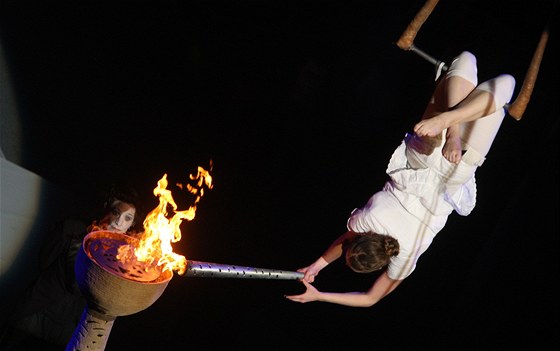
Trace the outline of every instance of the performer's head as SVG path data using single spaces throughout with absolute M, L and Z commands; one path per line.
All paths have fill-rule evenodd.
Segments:
M 139 197 L 137 193 L 130 185 L 122 184 L 113 184 L 107 193 L 104 205 L 104 216 L 99 222 L 99 226 L 105 230 L 116 231 L 123 233 L 131 231 L 136 231 L 136 226 L 140 217 L 140 208 Z
M 391 257 L 398 255 L 399 251 L 399 244 L 397 240 L 391 236 L 374 233 L 365 233 L 356 237 L 342 244 L 345 251 L 346 264 L 354 271 L 360 273 L 368 273 L 379 270 L 388 265 Z

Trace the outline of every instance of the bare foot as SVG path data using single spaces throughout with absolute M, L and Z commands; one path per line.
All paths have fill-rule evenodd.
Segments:
M 442 149 L 442 154 L 449 162 L 457 164 L 461 161 L 462 155 L 462 148 L 460 136 L 460 129 L 458 125 L 454 125 L 449 127 L 446 131 L 446 141 Z
M 445 119 L 441 117 L 443 115 L 439 115 L 430 118 L 422 120 L 416 124 L 414 128 L 414 132 L 420 136 L 425 136 L 434 137 L 440 135 L 447 126 L 445 123 Z
M 451 163 L 458 164 L 461 160 L 462 156 L 462 152 L 461 141 L 458 135 L 449 135 L 452 133 L 448 133 L 446 141 L 442 149 L 442 153 L 445 158 Z

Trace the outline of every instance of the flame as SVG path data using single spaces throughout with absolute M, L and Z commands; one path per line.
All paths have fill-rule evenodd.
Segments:
M 174 253 L 171 244 L 181 240 L 181 234 L 180 225 L 184 219 L 190 221 L 194 219 L 197 205 L 204 194 L 203 184 L 209 189 L 213 188 L 210 172 L 199 166 L 196 175 L 189 175 L 191 180 L 196 180 L 196 185 L 176 183 L 180 189 L 185 189 L 196 197 L 192 206 L 185 210 L 177 211 L 178 207 L 173 198 L 171 191 L 167 189 L 167 173 L 158 181 L 157 186 L 153 191 L 154 195 L 159 197 L 159 205 L 148 214 L 143 223 L 144 231 L 141 235 L 139 245 L 133 249 L 136 260 L 144 263 L 146 270 L 152 269 L 156 266 L 161 267 L 162 271 L 171 270 L 177 271 L 181 275 L 185 273 L 187 261 L 184 256 Z M 118 259 L 122 260 L 131 260 L 131 248 L 124 245 L 119 250 Z M 168 213 L 168 208 L 172 208 L 173 216 Z

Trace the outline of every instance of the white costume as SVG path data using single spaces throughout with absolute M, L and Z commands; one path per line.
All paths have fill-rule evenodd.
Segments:
M 347 226 L 349 230 L 359 233 L 373 232 L 392 236 L 398 240 L 400 248 L 398 256 L 392 257 L 387 269 L 388 276 L 392 279 L 403 280 L 412 273 L 421 254 L 425 252 L 438 232 L 444 227 L 448 217 L 454 210 L 459 214 L 465 216 L 470 214 L 476 203 L 476 192 L 475 171 L 484 161 L 505 114 L 503 107 L 511 99 L 516 81 L 509 75 L 502 75 L 475 87 L 493 94 L 496 112 L 468 123 L 461 127 L 461 139 L 465 152 L 459 165 L 451 163 L 444 158 L 442 152 L 446 131 L 442 131 L 443 141 L 430 155 L 423 155 L 406 144 L 416 135 L 407 135 L 392 155 L 386 172 L 391 177 L 383 189 L 372 196 L 364 207 L 354 210 L 348 220 Z M 466 79 L 476 86 L 477 82 L 476 58 L 469 52 L 463 52 L 452 63 L 444 78 L 459 76 Z M 433 96 L 431 104 L 437 104 L 438 96 Z

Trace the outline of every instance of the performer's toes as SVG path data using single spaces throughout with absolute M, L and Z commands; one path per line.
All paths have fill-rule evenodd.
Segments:
M 462 158 L 462 155 L 461 144 L 459 140 L 452 139 L 448 139 L 444 145 L 442 152 L 443 156 L 450 162 L 458 165 Z
M 461 157 L 462 157 L 460 153 L 453 152 L 451 153 L 445 153 L 444 151 L 443 155 L 448 161 L 455 164 L 459 164 L 460 160 L 461 162 Z
M 433 137 L 435 137 L 441 134 L 441 130 L 437 127 L 437 125 L 429 120 L 423 120 L 415 125 L 414 130 L 414 132 L 420 136 Z

